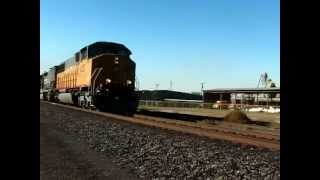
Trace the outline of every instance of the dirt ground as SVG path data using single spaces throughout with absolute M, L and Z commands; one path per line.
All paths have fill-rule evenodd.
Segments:
M 165 107 L 140 107 L 140 109 L 144 109 L 149 110 L 167 112 L 178 113 L 196 115 L 200 115 L 216 117 L 223 117 L 228 114 L 231 110 L 224 110 L 210 109 L 190 108 L 183 108 Z M 280 113 L 273 113 L 253 112 L 246 112 L 247 115 L 251 120 L 256 121 L 270 122 L 275 123 L 279 123 L 280 125 Z

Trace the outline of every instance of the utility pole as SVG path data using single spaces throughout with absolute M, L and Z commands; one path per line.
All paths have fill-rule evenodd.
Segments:
M 202 101 L 204 104 L 204 92 L 203 94 L 204 84 L 206 83 L 202 82 L 201 85 L 201 89 Z
M 170 89 L 168 89 L 172 91 L 173 89 L 172 90 L 173 83 L 171 79 L 170 82 Z
M 202 82 L 201 85 L 201 94 L 203 95 L 204 84 L 206 83 Z

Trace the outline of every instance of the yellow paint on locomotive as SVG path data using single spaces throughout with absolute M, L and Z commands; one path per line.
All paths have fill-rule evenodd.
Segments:
M 76 83 L 76 87 L 89 87 L 91 82 L 92 64 L 92 59 L 85 59 L 80 62 L 78 66 L 78 70 Z
M 92 59 L 84 59 L 78 64 L 76 64 L 64 70 L 64 71 L 57 74 L 57 79 L 56 88 L 59 89 L 67 89 L 83 87 L 89 87 L 90 85 L 91 79 L 92 63 Z
M 75 88 L 76 83 L 77 69 L 78 69 L 77 65 L 74 65 L 70 67 L 69 68 L 62 72 L 57 74 L 57 86 L 56 84 L 57 89 L 64 89 Z

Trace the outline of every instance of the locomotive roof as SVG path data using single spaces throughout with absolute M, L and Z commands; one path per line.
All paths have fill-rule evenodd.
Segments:
M 89 52 L 91 48 L 94 49 L 97 47 L 101 47 L 108 49 L 112 49 L 118 51 L 118 50 L 125 51 L 126 54 L 130 55 L 132 54 L 130 50 L 124 45 L 119 43 L 111 42 L 97 41 L 99 42 L 95 42 L 87 46 L 86 46 L 79 51 L 81 51 L 87 48 L 88 46 Z M 55 70 L 59 72 L 65 68 L 65 66 L 69 66 L 75 63 L 75 58 L 74 56 L 64 61 L 58 65 L 51 67 L 49 71 L 51 70 Z M 45 72 L 42 74 L 41 75 L 45 76 L 49 73 L 47 72 Z M 78 51 L 77 53 L 79 53 Z M 71 62 L 68 62 L 69 61 Z
M 90 47 L 94 47 L 93 48 L 97 46 L 104 46 L 108 48 L 110 48 L 122 50 L 126 51 L 130 56 L 132 54 L 130 50 L 124 45 L 119 43 L 111 42 L 107 42 L 100 41 L 93 43 L 81 49 L 83 49 L 87 47 L 90 49 Z

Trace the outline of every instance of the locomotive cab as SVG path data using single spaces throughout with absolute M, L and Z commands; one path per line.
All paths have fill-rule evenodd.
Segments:
M 123 46 L 116 44 L 110 44 L 98 43 L 93 46 L 89 48 L 88 58 L 92 58 L 92 77 L 91 86 L 94 91 L 92 93 L 94 97 L 95 102 L 93 102 L 97 108 L 104 111 L 109 110 L 113 112 L 126 112 L 127 114 L 131 114 L 135 111 L 137 102 L 136 98 L 134 94 L 135 76 L 135 63 L 131 60 L 130 55 L 131 54 L 130 50 Z M 99 92 L 97 94 L 96 88 L 97 90 L 101 84 L 103 89 L 100 88 Z

